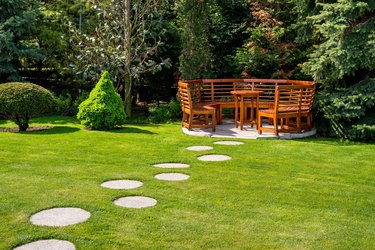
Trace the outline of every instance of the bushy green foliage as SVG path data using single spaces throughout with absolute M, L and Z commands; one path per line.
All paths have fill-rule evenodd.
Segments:
M 28 122 L 30 118 L 34 117 L 46 112 L 50 111 L 54 103 L 54 99 L 51 93 L 46 89 L 40 86 L 30 83 L 25 83 L 14 82 L 8 83 L 0 84 L 0 114 L 6 118 L 11 120 L 16 123 L 19 127 L 19 131 L 25 131 L 29 126 Z
M 182 44 L 182 52 L 180 58 L 180 70 L 183 79 L 199 79 L 211 77 L 212 71 L 212 59 L 211 48 L 209 40 L 209 5 L 208 1 L 194 0 L 182 0 L 181 11 L 183 27 Z
M 177 119 L 181 118 L 182 114 L 181 106 L 179 102 L 175 99 L 173 99 L 167 104 L 161 104 L 153 106 L 152 105 L 149 109 L 150 116 L 149 118 L 151 122 L 154 122 L 159 123 Z
M 328 121 L 334 134 L 343 138 L 351 139 L 353 140 L 374 141 L 375 137 L 375 119 L 374 115 L 375 111 L 375 80 L 366 80 L 345 89 L 338 90 L 333 94 L 327 91 L 322 91 L 318 96 L 317 101 L 318 109 Z
M 120 125 L 124 123 L 126 118 L 122 102 L 120 95 L 116 92 L 112 83 L 109 77 L 109 74 L 106 70 L 102 75 L 99 81 L 95 87 L 91 92 L 88 99 L 82 102 L 79 106 L 79 111 L 77 117 L 81 122 L 81 123 L 87 127 L 98 130 L 109 130 L 115 128 L 115 126 Z
M 315 81 L 323 83 L 324 88 L 333 89 L 340 87 L 347 87 L 354 84 L 368 76 L 374 76 L 375 62 L 375 20 L 374 16 L 375 6 L 375 1 L 352 1 L 340 0 L 336 3 L 324 4 L 317 4 L 320 9 L 319 14 L 309 17 L 313 22 L 317 36 L 322 40 L 315 48 L 314 52 L 310 55 L 310 59 L 304 64 L 304 71 L 313 77 Z
M 240 73 L 245 77 L 268 78 L 283 78 L 306 79 L 306 75 L 302 74 L 299 66 L 306 58 L 306 47 L 296 42 L 296 34 L 294 31 L 293 22 L 291 18 L 291 13 L 286 11 L 292 7 L 292 4 L 284 1 L 265 1 L 259 0 L 250 2 L 251 23 L 248 26 L 245 35 L 247 38 L 245 42 L 241 47 L 237 49 L 235 54 L 232 58 L 235 65 Z
M 82 92 L 78 97 L 74 99 L 69 93 L 60 95 L 55 98 L 56 105 L 55 106 L 54 112 L 58 115 L 69 116 L 76 116 L 78 112 L 78 108 L 81 103 L 88 98 L 89 94 L 88 92 Z
M 19 81 L 20 78 L 18 70 L 21 64 L 30 62 L 30 60 L 40 59 L 42 54 L 39 48 L 38 41 L 35 36 L 36 29 L 35 25 L 39 11 L 39 0 L 33 0 L 26 1 L 22 0 L 2 0 L 0 3 L 0 9 L 1 13 L 0 18 L 0 82 Z

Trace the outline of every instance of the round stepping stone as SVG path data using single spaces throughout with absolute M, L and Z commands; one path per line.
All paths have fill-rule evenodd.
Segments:
M 49 240 L 40 240 L 33 242 L 14 248 L 13 250 L 74 250 L 76 249 L 74 245 L 70 241 L 51 239 L 47 239 Z
M 214 144 L 221 145 L 240 145 L 244 144 L 243 142 L 233 141 L 218 141 L 214 142 Z
M 205 161 L 213 161 L 211 162 L 218 161 L 224 161 L 232 159 L 231 157 L 226 155 L 211 154 L 209 155 L 203 155 L 198 157 L 198 160 Z
M 158 164 L 154 164 L 153 166 L 159 168 L 189 168 L 190 166 L 191 165 L 180 163 L 162 163 Z
M 134 189 L 139 187 L 143 185 L 143 183 L 139 181 L 131 180 L 110 180 L 112 181 L 107 181 L 102 183 L 101 186 L 106 188 L 113 189 Z
M 79 208 L 66 207 L 64 208 L 54 208 L 41 211 L 35 214 L 30 217 L 30 222 L 35 225 L 44 226 L 60 227 L 77 224 L 81 223 L 87 220 L 91 215 L 90 213 L 84 210 Z
M 114 201 L 114 204 L 122 207 L 131 208 L 144 208 L 154 206 L 158 203 L 157 202 L 155 199 L 149 197 L 141 196 L 126 196 L 128 197 L 123 197 L 118 199 Z
M 163 174 L 158 174 L 154 176 L 155 178 L 159 180 L 174 181 L 181 181 L 189 179 L 190 176 L 185 174 L 177 173 L 161 173 Z
M 187 148 L 187 150 L 192 151 L 202 151 L 211 150 L 214 148 L 210 146 L 191 146 Z

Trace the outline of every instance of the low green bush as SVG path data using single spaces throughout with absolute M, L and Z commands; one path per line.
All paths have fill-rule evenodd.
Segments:
M 182 115 L 182 112 L 180 103 L 176 99 L 172 99 L 168 104 L 162 104 L 151 106 L 148 110 L 150 114 L 149 118 L 150 122 L 161 123 L 173 120 L 180 119 Z
M 29 119 L 50 111 L 51 111 L 54 104 L 54 98 L 52 94 L 46 89 L 38 85 L 30 83 L 10 82 L 12 83 L 8 83 L 0 84 L 0 114 L 7 119 L 10 119 L 18 125 L 20 131 L 26 131 L 29 126 Z
M 75 100 L 69 93 L 64 95 L 60 95 L 55 98 L 56 103 L 54 111 L 55 114 L 65 116 L 76 116 L 78 112 L 78 108 L 81 103 L 88 98 L 89 94 L 88 92 L 82 92 Z
M 106 70 L 102 75 L 99 81 L 96 85 L 94 89 L 90 93 L 89 98 L 82 102 L 79 106 L 79 111 L 77 117 L 81 122 L 84 125 L 89 128 L 99 130 L 109 130 L 115 128 L 116 126 L 124 124 L 126 117 L 120 95 L 116 91 L 110 79 L 109 75 Z

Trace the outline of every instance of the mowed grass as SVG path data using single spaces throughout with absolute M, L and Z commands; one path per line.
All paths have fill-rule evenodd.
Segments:
M 235 146 L 213 145 L 219 139 L 187 136 L 182 133 L 180 124 L 146 125 L 127 125 L 121 129 L 108 132 L 85 130 L 74 118 L 47 117 L 33 121 L 32 125 L 39 124 L 54 126 L 51 130 L 22 133 L 0 132 L 0 249 L 9 249 L 35 240 L 53 238 L 71 241 L 79 249 L 375 249 L 375 242 L 375 145 L 345 142 L 332 139 L 278 140 L 242 140 L 245 145 Z M 84 223 L 59 228 L 35 226 L 29 222 L 29 217 L 38 211 L 53 207 L 80 207 L 92 213 L 91 217 Z M 129 209 L 116 206 L 111 202 L 117 198 L 130 195 L 142 195 L 154 198 L 159 202 L 155 207 L 140 209 Z M 114 179 L 131 179 L 145 182 L 142 187 L 131 190 L 114 190 L 102 188 L 100 183 Z M 153 179 L 155 174 L 168 172 L 177 172 L 191 175 L 187 181 L 170 182 Z M 224 162 L 200 162 L 196 157 L 205 153 L 230 155 L 232 160 Z M 177 162 L 191 164 L 191 169 L 163 169 L 153 168 L 152 163 Z M 214 146 L 214 150 L 203 152 L 188 152 L 185 147 L 197 145 Z M 0 126 L 13 126 L 3 121 Z

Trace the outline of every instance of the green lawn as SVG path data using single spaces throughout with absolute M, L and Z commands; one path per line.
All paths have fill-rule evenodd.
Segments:
M 239 146 L 214 145 L 214 149 L 208 153 L 228 154 L 234 159 L 224 162 L 202 162 L 196 159 L 205 152 L 191 152 L 186 150 L 187 146 L 202 145 L 212 146 L 218 139 L 186 136 L 182 133 L 180 124 L 152 125 L 127 125 L 122 129 L 109 132 L 85 130 L 74 118 L 48 117 L 34 121 L 47 125 L 54 125 L 54 129 L 24 133 L 0 132 L 0 249 L 7 249 L 39 239 L 53 238 L 71 241 L 80 249 L 375 249 L 375 145 L 345 142 L 332 139 L 278 140 L 242 140 L 246 144 Z M 35 226 L 28 221 L 30 215 L 40 210 L 60 206 L 80 207 L 92 213 L 88 221 L 80 224 L 59 228 Z M 155 207 L 142 209 L 129 209 L 116 206 L 111 201 L 126 195 L 145 195 L 156 199 L 158 203 Z M 114 179 L 132 179 L 144 182 L 144 186 L 131 190 L 114 190 L 102 188 L 100 184 L 104 181 Z M 170 182 L 155 180 L 153 175 L 164 172 L 179 172 L 191 175 L 190 180 L 179 182 Z M 190 169 L 158 169 L 150 165 L 163 162 L 179 162 L 191 164 Z M 11 126 L 0 120 L 0 127 Z

